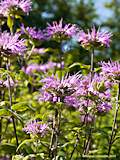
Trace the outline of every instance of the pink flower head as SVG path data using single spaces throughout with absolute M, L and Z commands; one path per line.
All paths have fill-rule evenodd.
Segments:
M 11 12 L 11 11 L 15 10 L 20 9 L 25 13 L 29 13 L 30 9 L 31 11 L 31 7 L 32 3 L 31 0 L 1 0 L 0 5 L 0 14 L 4 15 L 5 17 L 9 15 Z
M 47 124 L 43 124 L 39 122 L 38 123 L 35 119 L 35 121 L 28 122 L 24 128 L 23 127 L 23 131 L 24 131 L 28 134 L 38 135 L 36 134 L 41 135 L 42 138 L 44 135 L 45 135 L 48 128 L 48 125 Z
M 111 79 L 116 80 L 120 80 L 120 63 L 118 61 L 112 62 L 114 61 L 110 61 L 106 62 L 102 62 L 100 63 L 102 71 L 102 73 L 105 77 L 109 77 Z
M 75 24 L 65 24 L 64 26 L 63 21 L 63 19 L 62 19 L 58 22 L 54 21 L 52 24 L 48 24 L 47 28 L 46 29 L 46 33 L 49 38 L 53 38 L 51 39 L 62 41 L 60 40 L 68 39 L 74 36 L 78 30 L 78 29 Z
M 20 54 L 20 55 L 24 53 L 26 51 L 25 40 L 23 39 L 19 39 L 20 35 L 16 33 L 15 35 L 14 33 L 14 35 L 7 32 L 2 32 L 4 33 L 0 33 L 0 49 L 2 54 L 8 56 L 10 56 Z
M 38 40 L 45 40 L 46 38 L 42 30 L 38 29 L 35 27 L 27 27 L 25 28 L 24 24 L 22 24 L 21 29 L 21 34 L 25 34 L 29 36 L 30 38 Z
M 87 114 L 85 115 L 81 115 L 80 119 L 82 123 L 88 124 L 94 122 L 95 118 L 93 115 Z
M 97 109 L 100 114 L 101 113 L 105 113 L 109 112 L 112 108 L 112 105 L 109 103 L 104 102 L 100 104 L 97 106 Z
M 91 45 L 95 47 L 99 47 L 101 46 L 108 47 L 110 46 L 111 38 L 112 34 L 106 31 L 100 31 L 100 29 L 96 30 L 95 25 L 90 31 L 89 29 L 87 33 L 86 34 L 83 30 L 78 33 L 77 38 L 79 40 L 77 40 L 81 45 L 85 47 L 86 46 L 91 46 Z
M 49 77 L 46 78 L 41 81 L 43 84 L 43 86 L 41 90 L 42 95 L 40 96 L 40 100 L 44 101 L 48 100 L 49 101 L 55 102 L 60 101 L 70 106 L 76 107 L 75 106 L 75 104 L 77 108 L 78 107 L 78 103 L 76 98 L 73 96 L 76 96 L 76 91 L 78 90 L 79 86 L 80 77 L 82 77 L 78 74 L 76 74 L 72 76 L 66 76 L 60 80 L 57 76 L 53 76 Z

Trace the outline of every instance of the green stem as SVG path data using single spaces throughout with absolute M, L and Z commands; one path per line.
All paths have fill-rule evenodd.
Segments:
M 92 82 L 92 78 L 94 75 L 94 48 L 92 48 L 91 55 L 91 65 L 90 70 L 91 76 L 91 80 Z
M 116 125 L 117 121 L 118 112 L 119 108 L 119 102 L 120 88 L 120 83 L 118 83 L 118 89 L 116 99 L 116 110 L 115 111 L 113 124 L 112 128 L 112 132 L 110 138 L 108 152 L 108 158 L 110 155 L 110 153 L 112 146 L 114 138 L 115 130 Z
M 10 110 L 12 107 L 12 92 L 10 83 L 10 79 L 9 72 L 7 75 L 8 85 L 8 90 L 9 98 L 10 106 Z M 19 146 L 17 134 L 16 130 L 16 126 L 14 116 L 11 116 L 13 124 L 14 132 L 14 133 L 16 140 L 16 146 L 18 147 Z M 6 66 L 8 73 L 9 71 L 9 62 L 7 59 L 7 65 Z
M 0 144 L 2 140 L 2 120 L 3 118 L 1 116 L 0 123 Z
M 59 118 L 58 114 L 58 110 L 56 108 L 55 110 L 55 114 L 53 120 L 53 127 L 51 139 L 50 150 L 49 157 L 55 160 L 56 160 L 57 152 L 58 137 L 59 131 L 59 127 L 57 126 L 59 126 L 58 122 L 59 124 L 58 116 Z
M 91 142 L 92 130 L 91 125 L 90 127 L 90 131 L 88 136 L 87 141 L 84 142 L 84 145 L 83 154 L 87 154 L 89 151 Z M 91 60 L 90 73 L 90 79 L 92 83 L 92 79 L 94 75 L 94 46 L 91 51 Z M 87 114 L 87 113 L 86 112 L 86 114 Z M 85 116 L 86 118 L 86 115 Z
M 73 155 L 77 147 L 79 140 L 78 134 L 76 138 L 76 143 L 74 145 L 73 151 L 71 153 L 70 160 L 72 160 Z

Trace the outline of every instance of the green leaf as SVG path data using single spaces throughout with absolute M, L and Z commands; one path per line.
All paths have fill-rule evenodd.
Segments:
M 11 116 L 12 115 L 10 111 L 6 109 L 0 109 L 0 116 L 2 117 L 7 116 Z
M 30 108 L 31 110 L 35 111 L 35 109 L 31 107 L 31 105 L 27 102 L 20 102 L 18 103 L 17 103 L 13 105 L 12 106 L 12 110 L 18 111 L 22 112 L 25 111 Z
M 28 105 L 25 104 L 27 103 L 21 102 L 19 103 L 15 103 L 17 104 L 12 105 L 12 110 L 18 111 L 22 112 L 20 111 L 24 111 L 28 109 Z
M 9 106 L 9 102 L 7 101 L 1 101 L 0 103 L 0 107 L 2 107 Z
M 29 160 L 37 157 L 36 156 L 35 154 L 31 154 L 23 158 L 23 160 Z
M 77 62 L 75 63 L 73 63 L 73 64 L 69 66 L 69 70 L 70 69 L 74 67 L 78 66 L 82 69 L 90 70 L 88 69 L 90 69 L 90 65 L 85 65 L 81 63 Z
M 14 22 L 11 16 L 9 15 L 8 14 L 7 22 L 8 28 L 9 26 L 11 33 L 13 29 Z
M 21 123 L 23 123 L 23 120 L 21 116 L 12 110 L 10 109 L 7 110 L 12 114 L 10 115 L 12 115 L 19 120 L 20 120 Z
M 27 139 L 23 141 L 18 147 L 16 151 L 16 152 L 22 147 L 24 147 L 22 146 L 28 143 L 34 142 L 34 140 L 32 139 Z
M 12 144 L 6 143 L 2 144 L 0 144 L 0 151 L 3 151 L 7 154 L 15 154 L 16 150 L 16 146 Z
M 24 157 L 20 155 L 16 155 L 12 157 L 12 160 L 23 160 Z
M 75 63 L 73 63 L 73 64 L 68 67 L 71 68 L 72 68 L 76 66 L 81 66 L 81 63 L 77 62 Z

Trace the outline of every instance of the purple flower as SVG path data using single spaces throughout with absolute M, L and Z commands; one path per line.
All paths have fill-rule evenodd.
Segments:
M 48 49 L 42 48 L 35 48 L 33 49 L 32 50 L 33 55 L 34 54 L 38 54 L 43 55 L 47 53 Z
M 5 15 L 3 16 L 7 16 L 14 10 L 20 9 L 25 13 L 29 13 L 30 12 L 32 3 L 31 0 L 1 0 L 0 5 L 0 14 Z
M 41 29 L 36 29 L 35 27 L 31 28 L 33 27 L 26 27 L 26 29 L 22 23 L 21 30 L 21 34 L 27 34 L 30 38 L 38 40 L 45 40 L 46 38 L 43 32 L 44 31 L 39 30 Z
M 97 106 L 97 108 L 98 112 L 103 113 L 109 112 L 112 108 L 112 105 L 109 103 L 104 102 L 100 104 Z
M 71 96 L 66 96 L 64 100 L 64 103 L 68 106 L 74 107 L 75 108 L 79 108 L 80 106 L 80 101 L 77 96 L 73 95 Z
M 108 104 L 110 102 L 111 96 L 110 90 L 112 85 L 112 83 L 103 76 L 98 74 L 95 74 L 91 82 L 91 78 L 90 75 L 81 77 L 81 79 L 80 83 L 79 88 L 76 93 L 79 98 L 80 98 L 79 101 L 79 109 L 82 113 L 87 110 L 91 110 L 92 109 L 95 113 L 96 111 L 96 104 L 98 107 L 101 103 Z
M 8 82 L 8 80 L 3 81 L 5 80 L 0 80 L 0 90 L 1 88 L 4 89 L 9 87 L 9 83 L 10 83 L 10 87 L 13 88 L 16 84 L 15 80 L 14 82 L 12 78 L 11 77 L 9 81 L 11 82 Z
M 48 128 L 48 125 L 46 124 L 42 124 L 41 122 L 37 122 L 35 119 L 34 121 L 28 122 L 24 128 L 23 127 L 23 132 L 24 130 L 27 134 L 40 135 L 41 135 L 42 138 L 46 133 Z
M 26 67 L 23 67 L 22 69 L 25 73 L 29 75 L 33 75 L 35 71 L 36 72 L 46 72 L 51 69 L 58 68 L 60 68 L 60 64 L 58 63 L 49 61 L 48 63 L 42 64 L 38 65 L 40 64 L 31 64 Z M 63 68 L 63 64 L 62 62 L 62 66 Z
M 51 38 L 55 40 L 59 41 L 63 40 L 68 39 L 74 36 L 78 30 L 78 29 L 75 24 L 65 24 L 64 26 L 63 21 L 63 19 L 62 19 L 57 23 L 55 20 L 52 24 L 48 24 L 47 28 L 46 29 L 46 34 L 48 38 L 49 36 L 49 40 Z
M 88 124 L 93 122 L 95 119 L 96 118 L 92 115 L 88 114 L 84 115 L 81 115 L 80 119 L 82 123 Z
M 30 75 L 37 71 L 39 72 L 40 70 L 40 66 L 37 64 L 32 64 L 28 65 L 26 68 L 22 68 L 22 69 L 26 74 Z
M 18 54 L 22 55 L 20 54 L 22 54 L 26 51 L 25 40 L 23 39 L 19 39 L 19 37 L 20 35 L 16 33 L 15 35 L 14 33 L 14 35 L 7 32 L 2 32 L 4 33 L 0 33 L 0 50 L 2 54 L 6 56 L 10 56 Z
M 99 47 L 101 46 L 108 47 L 110 46 L 111 38 L 112 34 L 108 32 L 104 31 L 100 31 L 100 29 L 96 30 L 95 26 L 90 30 L 92 31 L 88 30 L 88 33 L 85 33 L 83 30 L 79 32 L 77 36 L 77 40 L 82 46 L 86 47 L 90 46 Z
M 44 84 L 42 88 L 41 89 L 42 97 L 41 95 L 39 100 L 47 101 L 46 100 L 48 99 L 48 101 L 56 102 L 60 102 L 60 101 L 66 104 L 67 105 L 71 106 L 76 107 L 78 106 L 78 102 L 76 100 L 74 96 L 76 96 L 75 94 L 79 87 L 79 83 L 80 79 L 81 76 L 78 74 L 76 74 L 72 76 L 66 76 L 60 80 L 58 77 L 54 76 L 48 77 L 42 80 L 41 82 Z M 77 106 L 74 105 L 76 104 Z M 47 93 L 49 94 L 46 94 Z
M 116 61 L 116 62 L 109 61 L 107 62 L 102 62 L 100 63 L 102 71 L 102 73 L 105 77 L 109 77 L 111 79 L 116 80 L 120 80 L 120 63 Z
M 10 86 L 12 89 L 15 85 L 15 83 L 11 77 L 9 81 L 7 80 L 3 82 L 3 85 L 8 88 L 9 88 L 9 84 L 10 82 Z
M 84 97 L 85 96 L 95 96 L 99 98 L 108 99 L 109 97 L 109 100 L 111 96 L 110 95 L 110 89 L 112 85 L 112 83 L 103 76 L 101 75 L 95 74 L 92 80 L 92 81 L 91 83 L 91 79 L 90 75 L 86 76 L 84 76 L 81 78 L 79 90 L 77 92 L 79 95 Z

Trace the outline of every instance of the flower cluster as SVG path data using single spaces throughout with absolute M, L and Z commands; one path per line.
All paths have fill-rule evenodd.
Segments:
M 39 122 L 38 123 L 35 119 L 34 121 L 28 122 L 24 128 L 23 127 L 23 131 L 24 131 L 28 134 L 36 135 L 40 135 L 42 137 L 45 135 L 48 129 L 48 125 L 47 124 L 43 124 Z
M 0 5 L 0 14 L 1 14 L 6 17 L 7 16 L 12 12 L 17 11 L 19 9 L 20 9 L 25 13 L 29 13 L 30 9 L 31 11 L 31 7 L 32 3 L 31 0 L 1 0 Z
M 65 24 L 64 26 L 62 18 L 59 22 L 58 24 L 55 20 L 53 23 L 54 24 L 48 24 L 48 25 L 46 29 L 46 34 L 49 39 L 53 39 L 57 41 L 60 41 L 71 38 L 72 37 L 78 32 L 78 29 L 75 24 Z
M 42 101 L 58 102 L 62 102 L 66 104 L 66 105 L 70 105 L 74 107 L 76 107 L 76 100 L 75 95 L 77 91 L 79 88 L 80 79 L 81 75 L 77 74 L 76 74 L 72 76 L 66 76 L 60 80 L 56 75 L 56 77 L 54 76 L 48 77 L 42 80 L 41 82 L 44 83 L 44 84 L 41 90 L 42 96 L 40 96 L 39 100 Z M 70 102 L 71 100 L 71 104 Z
M 12 56 L 18 54 L 22 54 L 26 51 L 25 40 L 23 39 L 19 39 L 20 35 L 16 33 L 15 35 L 14 33 L 14 35 L 7 32 L 2 32 L 4 33 L 0 33 L 0 48 L 1 54 L 2 54 L 6 56 Z
M 110 103 L 109 103 L 111 98 L 110 89 L 112 85 L 112 83 L 108 80 L 107 80 L 101 75 L 95 74 L 92 80 L 92 82 L 90 77 L 89 75 L 84 77 L 83 78 L 80 83 L 80 88 L 79 86 L 78 94 L 81 98 L 82 103 L 80 104 L 80 108 L 85 109 L 83 108 L 87 109 L 85 108 L 91 108 L 95 107 L 95 111 L 97 109 L 98 112 L 108 112 L 112 107 Z
M 111 38 L 112 34 L 108 32 L 104 31 L 100 31 L 99 28 L 97 31 L 95 27 L 94 27 L 90 30 L 92 31 L 88 30 L 88 33 L 84 32 L 83 30 L 79 31 L 78 35 L 77 36 L 77 40 L 83 47 L 87 47 L 91 46 L 94 47 L 92 46 L 96 47 L 105 46 L 103 47 L 108 47 L 110 46 Z
M 91 83 L 91 79 L 90 75 L 86 76 L 81 76 L 77 74 L 76 75 L 70 76 L 65 78 L 60 81 L 59 79 L 54 76 L 49 77 L 42 80 L 42 81 L 44 84 L 41 90 L 42 96 L 40 96 L 39 100 L 42 101 L 47 101 L 54 102 L 54 103 L 59 101 L 65 103 L 65 105 L 73 107 L 78 109 L 83 113 L 85 113 L 86 109 L 89 110 L 93 109 L 94 113 L 101 112 L 107 113 L 112 107 L 110 103 L 111 96 L 110 91 L 110 89 L 112 85 L 112 83 L 105 79 L 103 76 L 95 74 Z
M 107 62 L 102 62 L 100 63 L 102 72 L 100 73 L 102 74 L 106 77 L 107 77 L 112 80 L 120 80 L 120 64 L 117 60 L 116 62 L 109 61 Z
M 38 29 L 37 30 L 34 26 L 33 28 L 31 27 L 26 27 L 26 29 L 22 23 L 21 30 L 21 34 L 25 34 L 29 36 L 30 38 L 38 40 L 45 40 L 46 39 L 45 35 L 42 30 Z
M 81 115 L 80 119 L 82 123 L 88 124 L 93 122 L 95 119 L 95 117 L 94 116 L 90 114 L 85 114 L 87 115 Z
M 5 88 L 9 88 L 9 85 L 10 85 L 11 88 L 13 88 L 16 85 L 12 78 L 9 79 L 9 81 L 8 80 L 5 80 L 5 81 L 4 80 L 0 80 L 0 89 L 5 89 Z M 9 83 L 11 83 L 9 84 Z
M 44 72 L 44 73 L 51 69 L 57 68 L 61 68 L 61 64 L 59 63 L 54 62 L 50 61 L 48 63 L 39 65 L 40 64 L 31 64 L 26 67 L 27 68 L 23 67 L 22 69 L 26 74 L 31 75 L 35 72 Z M 62 63 L 62 69 L 64 67 L 64 63 Z

